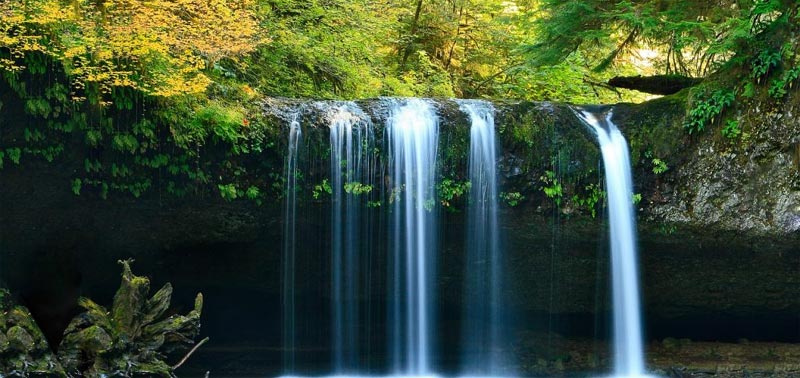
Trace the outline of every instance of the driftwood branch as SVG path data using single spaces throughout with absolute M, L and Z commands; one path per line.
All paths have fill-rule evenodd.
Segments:
M 198 349 L 205 343 L 209 341 L 209 337 L 206 337 L 195 345 L 177 364 L 172 367 L 173 371 L 177 369 L 185 363 L 197 349 Z
M 641 92 L 659 95 L 667 95 L 676 93 L 680 90 L 698 85 L 703 81 L 703 78 L 695 78 L 678 75 L 657 75 L 653 76 L 642 76 L 620 77 L 614 77 L 608 81 L 608 85 L 612 87 L 636 90 Z

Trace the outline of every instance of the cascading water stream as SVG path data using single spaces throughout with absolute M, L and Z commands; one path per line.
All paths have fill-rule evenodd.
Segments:
M 633 209 L 633 198 L 632 179 L 628 147 L 624 137 L 611 120 L 612 110 L 599 114 L 581 110 L 579 115 L 597 134 L 603 159 L 606 181 L 610 230 L 610 241 L 611 249 L 614 345 L 614 373 L 616 377 L 646 377 L 640 310 L 640 303 L 637 261 L 635 216 Z
M 390 233 L 390 306 L 388 315 L 390 359 L 394 375 L 430 375 L 431 340 L 430 336 L 435 334 L 432 322 L 433 284 L 433 265 L 435 256 L 436 230 L 435 170 L 438 140 L 438 120 L 431 104 L 419 99 L 410 99 L 405 102 L 392 100 L 387 130 L 390 157 L 391 191 L 390 198 L 393 208 L 393 224 Z
M 331 196 L 331 242 L 332 332 L 333 367 L 336 373 L 353 372 L 358 371 L 359 351 L 359 285 L 361 257 L 370 253 L 362 248 L 362 210 L 366 204 L 365 198 L 367 190 L 371 191 L 372 187 L 368 184 L 373 175 L 370 168 L 372 140 L 371 125 L 363 120 L 366 118 L 354 103 L 347 103 L 336 108 L 331 115 L 330 130 L 330 140 L 331 154 L 330 158 Z
M 462 111 L 468 114 L 471 122 L 470 137 L 470 152 L 468 165 L 470 186 L 469 202 L 467 209 L 467 240 L 463 326 L 463 347 L 468 350 L 462 354 L 462 371 L 469 375 L 482 375 L 497 374 L 501 365 L 498 350 L 502 341 L 499 333 L 501 280 L 501 267 L 498 219 L 498 197 L 496 167 L 497 151 L 495 136 L 494 109 L 489 102 L 470 100 L 460 100 L 459 104 Z
M 369 366 L 360 364 L 363 357 L 371 358 L 369 348 L 371 265 L 372 249 L 381 250 L 370 242 L 375 226 L 369 210 L 371 199 L 387 205 L 385 213 L 389 220 L 386 282 L 387 310 L 385 317 L 387 344 L 386 358 L 390 374 L 395 377 L 433 377 L 433 353 L 437 331 L 433 319 L 436 287 L 434 271 L 437 258 L 437 225 L 436 171 L 439 135 L 438 118 L 431 103 L 420 99 L 387 99 L 383 104 L 387 110 L 384 138 L 387 151 L 386 172 L 378 172 L 379 160 L 371 123 L 355 103 L 315 104 L 324 112 L 330 131 L 330 188 L 331 201 L 330 230 L 331 365 L 335 377 L 350 377 L 371 373 Z M 458 101 L 462 111 L 468 114 L 472 123 L 469 164 L 471 188 L 468 208 L 465 316 L 463 334 L 464 342 L 475 348 L 462 359 L 462 372 L 472 376 L 489 376 L 497 373 L 501 364 L 501 339 L 499 329 L 501 280 L 496 166 L 497 152 L 495 137 L 494 110 L 490 103 L 479 101 Z M 296 116 L 290 125 L 284 251 L 284 369 L 287 375 L 296 373 L 295 273 L 297 153 L 301 132 Z M 367 194 L 379 186 L 386 186 L 374 192 L 385 193 L 386 199 Z
M 283 365 L 285 373 L 293 373 L 295 369 L 296 327 L 295 301 L 296 237 L 296 209 L 298 162 L 298 154 L 302 133 L 297 114 L 293 114 L 290 126 L 288 142 L 288 151 L 286 167 L 285 218 L 283 248 L 283 285 L 282 289 L 283 325 Z

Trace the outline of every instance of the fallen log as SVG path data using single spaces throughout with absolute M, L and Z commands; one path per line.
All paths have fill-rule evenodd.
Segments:
M 626 77 L 620 76 L 612 78 L 608 81 L 608 85 L 617 88 L 629 89 L 651 94 L 662 95 L 668 95 L 673 94 L 683 89 L 695 86 L 701 83 L 705 79 L 701 78 L 696 78 L 678 75 L 657 75 L 653 76 L 632 76 Z

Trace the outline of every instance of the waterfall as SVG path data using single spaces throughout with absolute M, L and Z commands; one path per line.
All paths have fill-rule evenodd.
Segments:
M 469 203 L 467 209 L 467 240 L 463 326 L 463 347 L 468 350 L 462 354 L 462 371 L 470 375 L 497 375 L 500 365 L 498 349 L 502 340 L 499 331 L 501 282 L 498 216 L 498 195 L 496 169 L 496 149 L 494 115 L 494 110 L 490 103 L 481 101 L 461 100 L 459 103 L 461 110 L 468 114 L 471 122 L 470 137 L 470 152 L 468 165 L 470 186 Z
M 372 358 L 369 344 L 372 306 L 369 302 L 371 287 L 380 287 L 384 280 L 372 281 L 372 255 L 380 250 L 387 268 L 385 280 L 386 313 L 379 315 L 378 321 L 385 320 L 387 368 L 391 376 L 434 376 L 432 357 L 437 333 L 434 308 L 436 288 L 435 267 L 437 258 L 438 208 L 436 189 L 439 124 L 433 105 L 422 99 L 387 99 L 382 104 L 386 112 L 386 127 L 383 131 L 385 154 L 383 164 L 370 118 L 354 102 L 316 103 L 330 129 L 329 187 L 324 182 L 317 186 L 330 193 L 330 254 L 324 257 L 330 259 L 330 325 L 331 369 L 335 377 L 364 375 L 374 370 L 361 363 L 362 357 Z M 472 122 L 469 163 L 470 197 L 467 213 L 467 257 L 463 335 L 465 344 L 475 347 L 476 354 L 463 355 L 462 369 L 465 374 L 486 376 L 496 374 L 501 364 L 500 303 L 501 282 L 496 165 L 497 154 L 493 108 L 489 102 L 458 100 L 461 110 L 468 114 Z M 302 132 L 296 116 L 291 123 L 287 159 L 283 303 L 284 369 L 287 377 L 297 373 L 295 357 L 296 339 L 295 268 L 297 168 L 297 151 Z M 386 252 L 372 242 L 382 219 L 388 220 Z
M 389 311 L 388 315 L 389 333 L 389 356 L 394 374 L 411 375 L 426 375 L 430 373 L 431 336 L 436 334 L 432 322 L 432 308 L 434 287 L 433 276 L 433 265 L 436 254 L 436 227 L 435 172 L 438 138 L 438 120 L 432 107 L 428 102 L 418 99 L 404 101 L 392 100 L 387 130 L 390 160 L 390 200 L 393 220 L 390 232 Z
M 283 269 L 282 304 L 283 312 L 282 317 L 283 325 L 282 329 L 283 351 L 283 365 L 285 373 L 293 373 L 295 368 L 296 331 L 295 296 L 295 280 L 296 224 L 296 209 L 298 162 L 298 152 L 302 136 L 302 132 L 298 118 L 298 114 L 294 113 L 290 126 L 288 144 L 288 153 L 286 165 L 285 214 L 283 249 Z
M 359 108 L 352 102 L 334 108 L 330 122 L 330 147 L 331 231 L 332 346 L 333 354 L 333 366 L 336 373 L 351 372 L 358 372 L 359 340 L 358 327 L 360 323 L 359 314 L 359 279 L 364 272 L 360 272 L 361 258 L 370 253 L 362 247 L 363 239 L 368 236 L 362 234 L 362 209 L 366 207 L 368 193 L 372 191 L 371 180 L 372 176 L 371 161 L 373 141 L 370 124 Z
M 609 212 L 612 277 L 614 351 L 614 367 L 615 377 L 640 377 L 645 375 L 643 340 L 641 328 L 639 286 L 637 264 L 635 215 L 633 209 L 633 200 L 632 179 L 628 147 L 624 137 L 611 120 L 613 111 L 609 110 L 606 114 L 596 114 L 586 111 L 580 111 L 581 118 L 593 128 L 598 137 L 604 165 Z M 597 117 L 605 115 L 604 120 Z

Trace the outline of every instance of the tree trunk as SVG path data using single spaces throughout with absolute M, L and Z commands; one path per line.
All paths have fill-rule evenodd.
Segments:
M 414 17 L 411 25 L 410 34 L 411 40 L 405 48 L 402 59 L 401 64 L 401 70 L 405 70 L 407 60 L 410 55 L 412 51 L 412 47 L 416 39 L 416 34 L 418 27 L 419 18 L 420 16 L 423 3 L 424 0 L 418 0 L 416 8 Z

